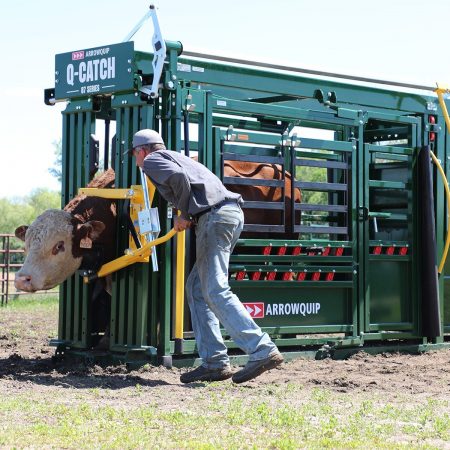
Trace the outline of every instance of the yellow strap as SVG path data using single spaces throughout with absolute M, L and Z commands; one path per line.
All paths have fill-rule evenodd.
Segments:
M 449 87 L 439 86 L 439 83 L 435 92 L 437 94 L 439 103 L 441 107 L 447 127 L 448 132 L 450 133 L 450 120 L 447 108 L 443 96 L 444 93 L 449 93 L 450 91 Z
M 450 244 L 450 191 L 447 179 L 441 165 L 436 157 L 433 152 L 429 152 L 433 161 L 437 167 L 443 181 L 446 194 L 447 204 L 447 235 L 444 250 L 438 269 L 438 273 L 441 274 L 446 261 L 447 256 Z

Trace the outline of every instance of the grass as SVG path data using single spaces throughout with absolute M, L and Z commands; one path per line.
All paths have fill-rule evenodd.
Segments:
M 450 409 L 447 401 L 423 397 L 418 398 L 407 391 L 394 400 L 388 401 L 380 395 L 336 391 L 326 388 L 307 388 L 293 381 L 253 386 L 238 386 L 231 383 L 207 383 L 203 386 L 182 386 L 176 383 L 147 384 L 144 375 L 139 383 L 119 385 L 113 375 L 105 376 L 100 386 L 80 388 L 78 378 L 74 384 L 62 374 L 57 378 L 32 374 L 16 376 L 9 374 L 5 380 L 0 377 L 0 448 L 132 449 L 136 448 L 231 449 L 432 449 L 445 447 L 450 440 Z M 21 316 L 33 321 L 40 317 L 57 314 L 58 301 L 55 296 L 38 296 L 32 299 L 21 299 L 0 310 L 0 325 L 14 339 L 29 339 L 33 328 L 20 320 Z
M 435 442 L 446 442 L 450 437 L 450 416 L 442 411 L 448 408 L 447 402 L 431 401 L 419 406 L 403 407 L 366 400 L 359 404 L 342 395 L 323 390 L 317 390 L 307 397 L 300 408 L 289 405 L 288 392 L 281 388 L 277 395 L 284 401 L 272 404 L 267 401 L 229 398 L 233 390 L 240 389 L 229 385 L 228 395 L 224 397 L 222 406 L 209 409 L 187 408 L 182 411 L 164 411 L 153 405 L 128 408 L 118 407 L 113 404 L 103 405 L 82 401 L 76 405 L 65 403 L 63 398 L 36 400 L 20 395 L 0 399 L 0 446 L 12 447 L 18 444 L 22 447 L 89 448 L 125 449 L 130 448 L 177 448 L 210 449 L 258 448 L 283 449 L 306 448 L 311 449 L 338 448 L 423 449 L 440 448 Z M 206 386 L 206 390 L 217 389 Z
M 52 310 L 58 307 L 58 292 L 56 289 L 54 293 L 21 295 L 14 299 L 10 298 L 7 305 L 0 307 L 5 309 L 0 309 L 0 313 L 10 310 L 20 309 L 21 310 L 27 309 L 38 312 L 38 310 L 43 312 L 48 310 Z

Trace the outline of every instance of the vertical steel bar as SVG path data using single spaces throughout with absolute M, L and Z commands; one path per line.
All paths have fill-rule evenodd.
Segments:
M 10 237 L 9 234 L 6 238 L 6 250 L 5 254 L 6 274 L 6 279 L 7 277 L 6 286 L 6 293 L 5 300 L 6 306 L 8 303 L 9 288 L 10 276 Z
M 113 274 L 112 279 L 111 313 L 110 345 L 113 347 L 119 345 L 120 341 L 120 298 L 122 293 L 121 284 L 123 277 L 123 271 Z M 112 149 L 115 153 L 111 157 L 112 161 L 114 161 L 114 168 L 116 176 L 116 183 L 117 187 L 122 187 L 121 181 L 122 179 L 122 163 L 121 148 L 122 130 L 123 112 L 121 108 L 116 109 L 116 127 L 115 144 Z M 116 240 L 116 254 L 120 255 L 120 238 Z M 120 227 L 120 207 L 118 210 L 118 223 Z M 121 233 L 118 230 L 118 235 Z
M 159 331 L 158 352 L 159 356 L 170 355 L 170 342 L 171 334 L 170 332 L 171 320 L 172 278 L 171 280 L 172 271 L 171 264 L 167 262 L 171 261 L 172 253 L 172 246 L 170 241 L 162 245 L 162 248 L 159 250 L 161 259 L 166 262 L 161 270 L 159 285 L 159 293 L 161 297 L 152 297 L 152 302 L 157 302 L 155 309 L 159 311 L 158 320 L 160 328 Z M 162 135 L 168 139 L 171 145 L 172 127 L 176 126 L 176 121 L 173 117 L 169 119 L 170 105 L 170 91 L 163 91 L 161 116 L 167 118 L 163 123 Z M 167 218 L 167 214 L 165 209 L 167 206 L 165 201 L 160 200 L 159 203 L 160 210 L 164 215 L 165 220 L 161 220 L 161 224 L 162 232 L 166 232 L 170 229 L 171 225 L 170 219 Z M 151 279 L 154 281 L 155 277 Z
M 368 330 L 369 324 L 370 296 L 370 286 L 367 286 L 368 277 L 366 273 L 367 267 L 368 239 L 366 232 L 366 222 L 360 218 L 359 211 L 367 207 L 369 196 L 369 152 L 364 141 L 364 127 L 361 123 L 358 128 L 357 157 L 356 164 L 358 189 L 357 206 L 358 236 L 357 234 L 358 255 L 357 259 L 358 263 L 357 269 L 358 289 L 358 309 L 359 313 L 358 328 L 358 335 Z
M 68 193 L 68 197 L 67 201 L 70 201 L 74 196 L 76 191 L 75 189 L 77 172 L 76 155 L 76 128 L 77 120 L 76 113 L 70 113 L 69 116 L 68 144 L 67 153 L 67 159 L 69 163 L 67 181 Z M 64 340 L 73 341 L 74 337 L 74 312 L 75 304 L 74 306 L 75 290 L 75 277 L 73 276 L 67 280 L 67 294 L 64 300 L 66 304 L 65 338 Z
M 105 138 L 104 145 L 104 166 L 103 168 L 105 172 L 108 169 L 109 165 L 109 156 L 110 148 L 109 144 L 110 138 L 110 119 L 108 118 L 109 119 L 105 119 L 105 123 L 104 140 Z
M 0 260 L 0 264 L 2 269 L 1 290 L 1 304 L 3 307 L 4 303 L 4 296 L 5 288 L 4 290 L 5 276 L 5 262 L 4 258 L 5 242 L 5 236 L 2 236 L 2 245 L 1 249 L 2 251 Z
M 351 250 L 354 266 L 358 268 L 358 263 L 360 259 L 359 246 L 360 248 L 359 235 L 359 226 L 357 209 L 358 205 L 358 191 L 361 174 L 358 168 L 358 163 L 359 159 L 358 152 L 363 152 L 364 147 L 357 140 L 353 140 L 353 146 L 349 161 L 348 171 L 351 175 L 351 198 L 350 203 L 348 206 L 347 215 L 351 215 L 352 230 L 351 235 Z M 359 285 L 362 275 L 360 269 L 356 269 L 357 273 L 352 275 L 353 284 L 353 288 L 351 293 L 352 301 L 351 300 L 352 310 L 353 336 L 357 336 L 359 333 L 359 293 Z
M 62 164 L 61 195 L 61 208 L 67 203 L 69 198 L 68 188 L 69 154 L 69 138 L 70 122 L 68 113 L 63 113 L 62 116 L 63 120 L 62 129 Z M 58 339 L 62 341 L 66 339 L 66 332 L 65 334 L 67 315 L 67 304 L 65 300 L 68 296 L 69 288 L 67 279 L 60 287 L 59 296 L 59 309 L 58 332 Z

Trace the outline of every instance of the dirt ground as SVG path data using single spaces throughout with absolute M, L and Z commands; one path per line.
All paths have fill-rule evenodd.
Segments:
M 9 310 L 0 310 L 0 398 L 5 394 L 32 392 L 38 394 L 40 390 L 48 396 L 64 388 L 98 389 L 103 387 L 114 391 L 114 403 L 132 407 L 136 401 L 129 388 L 135 388 L 138 384 L 148 389 L 149 400 L 158 402 L 158 407 L 174 409 L 184 404 L 188 386 L 179 382 L 180 373 L 187 369 L 168 369 L 161 367 L 146 367 L 128 372 L 125 366 L 103 367 L 96 365 L 87 365 L 83 362 L 57 363 L 52 362 L 53 348 L 48 345 L 49 338 L 55 338 L 57 327 L 57 314 L 42 313 L 37 317 L 19 309 Z M 280 368 L 271 371 L 247 383 L 246 387 L 256 393 L 258 387 L 287 383 L 302 387 L 298 390 L 292 389 L 292 395 L 304 396 L 307 392 L 319 387 L 333 391 L 370 398 L 376 396 L 392 402 L 408 400 L 420 402 L 430 398 L 450 401 L 450 350 L 442 350 L 419 355 L 385 354 L 374 356 L 361 352 L 346 360 L 312 360 L 300 359 L 285 363 Z M 236 390 L 236 395 L 245 395 L 247 390 Z

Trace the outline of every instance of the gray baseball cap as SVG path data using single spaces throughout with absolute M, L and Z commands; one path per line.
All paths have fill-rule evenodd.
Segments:
M 144 129 L 135 133 L 133 137 L 132 143 L 132 147 L 124 152 L 125 155 L 132 152 L 134 148 L 145 145 L 150 144 L 165 144 L 160 134 L 154 130 L 150 129 Z

